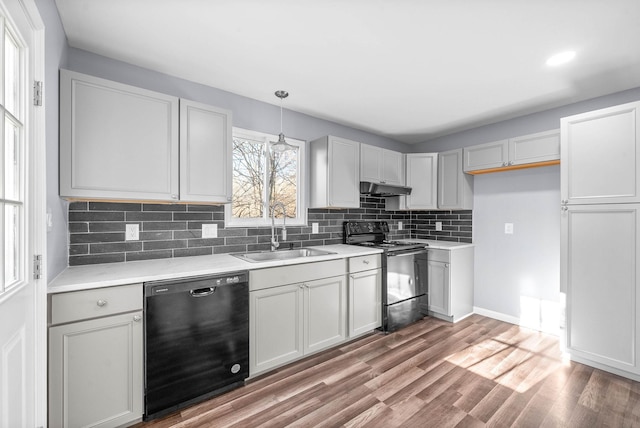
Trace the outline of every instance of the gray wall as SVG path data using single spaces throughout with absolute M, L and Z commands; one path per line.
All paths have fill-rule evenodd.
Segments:
M 560 175 L 558 166 L 479 175 L 474 178 L 473 239 L 475 246 L 475 305 L 478 312 L 501 319 L 557 333 L 558 320 L 554 319 L 560 300 L 559 290 L 560 216 Z M 569 105 L 453 134 L 415 145 L 411 149 L 415 152 L 438 152 L 558 128 L 562 117 L 634 101 L 640 100 L 640 87 L 630 90 Z M 504 235 L 504 226 L 506 222 L 514 224 L 514 235 Z

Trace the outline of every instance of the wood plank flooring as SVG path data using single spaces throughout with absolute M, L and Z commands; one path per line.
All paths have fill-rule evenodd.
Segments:
M 334 349 L 310 357 L 248 382 L 246 386 L 154 421 L 138 424 L 135 428 L 196 427 L 524 427 L 640 427 L 640 383 L 576 363 L 563 360 L 556 337 L 477 315 L 473 315 L 455 325 L 430 317 L 390 335 L 376 333 Z

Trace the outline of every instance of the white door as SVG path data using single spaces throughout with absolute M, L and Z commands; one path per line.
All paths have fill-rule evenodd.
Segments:
M 44 426 L 46 422 L 46 297 L 45 280 L 34 280 L 33 254 L 42 254 L 44 214 L 44 107 L 33 107 L 33 81 L 42 80 L 44 61 L 44 34 L 43 25 L 33 0 L 0 0 L 0 71 L 0 242 L 0 257 L 2 261 L 0 279 L 0 428 Z

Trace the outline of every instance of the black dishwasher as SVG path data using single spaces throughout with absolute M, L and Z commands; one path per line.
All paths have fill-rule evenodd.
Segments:
M 145 302 L 145 420 L 152 419 L 243 385 L 248 376 L 249 320 L 248 272 L 236 272 L 219 276 L 196 277 L 176 280 L 148 282 L 144 284 Z

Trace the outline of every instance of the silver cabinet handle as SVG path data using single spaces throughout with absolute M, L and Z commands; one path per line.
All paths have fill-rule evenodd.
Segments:
M 134 321 L 136 322 L 140 322 L 142 318 L 140 315 L 135 315 L 133 318 Z
M 502 165 L 502 166 L 506 166 L 509 164 L 507 162 L 503 162 Z
M 508 163 L 509 165 L 513 165 L 515 163 L 513 161 L 509 161 Z
M 102 307 L 106 306 L 108 302 L 106 301 L 108 300 L 106 300 L 101 299 L 96 302 L 97 306 Z
M 568 211 L 568 207 L 566 206 L 562 206 L 561 209 L 563 211 Z

